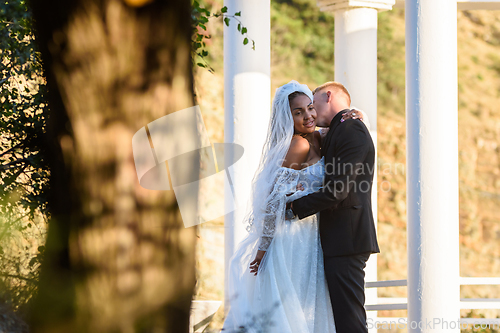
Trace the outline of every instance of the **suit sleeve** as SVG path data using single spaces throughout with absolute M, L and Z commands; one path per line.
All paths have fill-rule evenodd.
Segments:
M 301 219 L 314 214 L 322 210 L 334 207 L 341 202 L 348 196 L 349 192 L 355 190 L 356 180 L 357 176 L 367 171 L 364 161 L 370 148 L 370 142 L 364 125 L 358 120 L 348 120 L 339 125 L 334 141 L 331 142 L 330 149 L 335 149 L 336 155 L 325 153 L 325 172 L 324 187 L 318 191 L 293 201 L 293 211 Z

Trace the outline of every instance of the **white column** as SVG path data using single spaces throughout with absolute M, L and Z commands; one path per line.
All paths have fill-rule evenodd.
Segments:
M 460 317 L 459 304 L 460 291 L 459 284 L 458 147 L 457 82 L 457 1 L 443 0 L 406 0 L 406 119 L 407 141 L 407 211 L 408 223 L 407 227 L 408 247 L 408 318 L 409 332 L 460 332 L 457 323 Z
M 225 266 L 227 271 L 229 260 L 238 244 L 246 234 L 245 226 L 243 221 L 251 191 L 251 181 L 259 163 L 270 117 L 271 104 L 270 95 L 270 0 L 257 0 L 249 1 L 225 0 L 224 5 L 228 7 L 228 15 L 240 11 L 242 26 L 247 27 L 249 36 L 255 40 L 255 50 L 252 50 L 252 41 L 247 45 L 243 45 L 244 36 L 237 30 L 237 20 L 230 19 L 230 26 L 224 28 L 224 95 L 225 111 L 224 142 L 229 143 L 236 143 L 244 147 L 243 157 L 231 168 L 232 174 L 233 189 L 225 187 L 225 197 L 229 198 L 234 189 L 235 198 L 237 207 L 234 207 L 231 200 L 226 200 L 226 209 L 230 210 L 235 209 L 232 213 L 225 215 Z M 225 165 L 233 165 L 236 152 L 225 151 Z
M 351 95 L 352 105 L 357 107 L 366 112 L 369 118 L 372 132 L 376 134 L 377 130 L 377 43 L 378 11 L 374 8 L 347 8 L 335 12 L 335 80 L 345 85 Z

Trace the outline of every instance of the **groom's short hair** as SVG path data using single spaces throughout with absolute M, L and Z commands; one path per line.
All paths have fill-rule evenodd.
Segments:
M 313 95 L 322 90 L 326 88 L 330 89 L 335 93 L 339 92 L 344 93 L 347 98 L 350 106 L 351 100 L 351 98 L 349 93 L 345 86 L 338 82 L 333 81 L 329 81 L 319 86 L 312 91 Z

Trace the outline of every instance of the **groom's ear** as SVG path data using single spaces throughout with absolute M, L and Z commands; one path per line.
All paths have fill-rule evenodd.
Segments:
M 326 98 L 326 103 L 329 103 L 332 97 L 332 93 L 331 91 L 327 91 L 326 94 L 327 100 Z

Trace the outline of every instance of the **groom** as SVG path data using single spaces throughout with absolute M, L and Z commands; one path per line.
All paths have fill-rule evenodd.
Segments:
M 322 143 L 321 152 L 325 159 L 325 176 L 323 189 L 292 202 L 290 208 L 301 219 L 320 211 L 319 229 L 324 257 L 324 267 L 331 300 L 337 333 L 356 333 L 367 332 L 366 321 L 364 286 L 364 269 L 370 254 L 379 252 L 371 204 L 371 194 L 374 170 L 375 148 L 368 130 L 362 121 L 350 119 L 341 122 L 344 111 L 349 111 L 351 102 L 349 93 L 342 84 L 335 82 L 327 82 L 314 90 L 314 104 L 317 114 L 316 122 L 318 127 L 330 127 L 328 132 Z

